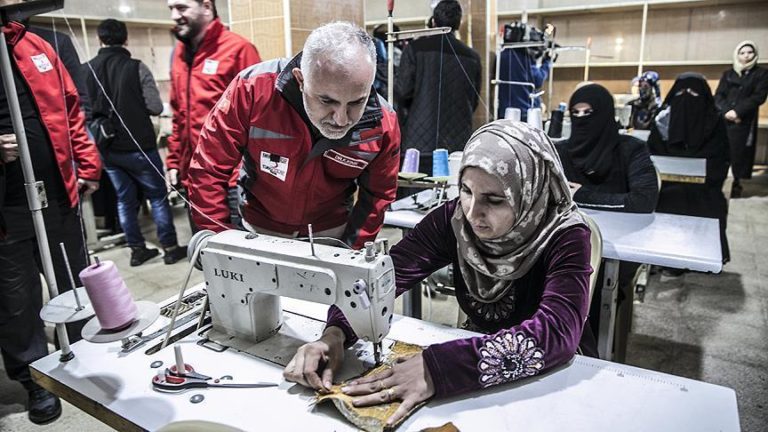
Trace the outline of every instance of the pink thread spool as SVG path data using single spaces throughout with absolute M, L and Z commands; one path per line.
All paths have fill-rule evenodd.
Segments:
M 406 150 L 405 158 L 401 172 L 406 173 L 419 173 L 419 163 L 420 153 L 418 149 L 411 148 Z
M 136 316 L 137 309 L 131 294 L 112 261 L 105 261 L 88 266 L 78 274 L 87 292 L 101 328 L 105 330 L 118 330 L 132 323 Z

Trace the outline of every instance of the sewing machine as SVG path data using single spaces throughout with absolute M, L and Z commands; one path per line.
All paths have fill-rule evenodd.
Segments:
M 257 344 L 267 340 L 279 331 L 284 322 L 280 298 L 287 297 L 336 306 L 342 311 L 355 332 L 361 339 L 373 343 L 375 362 L 380 363 L 381 343 L 389 332 L 394 311 L 395 289 L 395 276 L 391 258 L 378 248 L 379 244 L 370 243 L 361 251 L 234 230 L 216 234 L 209 231 L 198 233 L 191 243 L 200 250 L 197 265 L 201 266 L 204 273 L 212 317 L 213 331 L 230 336 L 216 340 L 219 344 L 234 346 L 227 341 L 234 338 Z

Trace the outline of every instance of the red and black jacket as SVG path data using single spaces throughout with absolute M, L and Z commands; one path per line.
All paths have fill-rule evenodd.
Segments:
M 188 52 L 189 47 L 181 42 L 177 43 L 172 57 L 170 103 L 173 111 L 172 126 L 172 133 L 168 138 L 168 152 L 166 163 L 167 169 L 179 169 L 179 180 L 186 186 L 188 182 L 187 175 L 189 164 L 198 142 L 204 120 L 230 83 L 240 71 L 261 61 L 259 54 L 255 46 L 242 37 L 226 29 L 219 19 L 215 19 L 207 28 L 203 39 L 194 53 Z M 237 178 L 233 178 L 229 184 L 234 185 Z
M 356 126 L 342 139 L 330 140 L 320 135 L 308 120 L 292 69 L 300 65 L 300 53 L 295 58 L 269 61 L 247 68 L 232 82 L 207 119 L 201 134 L 201 140 L 190 165 L 189 176 L 191 201 L 200 210 L 193 212 L 193 218 L 200 228 L 221 231 L 221 227 L 207 217 L 225 225 L 230 222 L 225 190 L 231 175 L 242 159 L 239 184 L 245 189 L 246 200 L 241 210 L 246 222 L 258 228 L 285 234 L 306 234 L 309 222 L 317 232 L 347 225 L 342 240 L 357 248 L 374 239 L 382 226 L 385 209 L 395 198 L 400 156 L 400 133 L 395 112 L 372 89 L 364 114 Z M 358 199 L 353 204 L 355 191 Z

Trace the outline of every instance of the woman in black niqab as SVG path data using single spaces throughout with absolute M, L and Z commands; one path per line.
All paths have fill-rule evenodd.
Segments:
M 662 186 L 657 207 L 658 212 L 713 218 L 719 219 L 722 257 L 724 263 L 730 260 L 729 249 L 726 234 L 728 204 L 722 189 L 729 170 L 729 147 L 724 122 L 718 114 L 710 88 L 706 80 L 702 75 L 694 73 L 686 73 L 677 77 L 652 128 L 648 143 L 653 155 L 701 158 L 706 159 L 706 177 L 705 184 L 665 182 Z

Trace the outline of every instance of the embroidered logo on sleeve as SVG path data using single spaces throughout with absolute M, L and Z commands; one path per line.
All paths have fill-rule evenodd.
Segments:
M 203 66 L 202 71 L 203 74 L 212 75 L 216 74 L 218 69 L 219 63 L 219 61 L 211 59 L 206 59 Z
M 289 163 L 289 158 L 262 151 L 260 159 L 261 170 L 270 174 L 276 177 L 282 181 L 285 181 Z
M 53 66 L 48 58 L 45 53 L 42 53 L 37 55 L 31 56 L 31 59 L 34 63 L 39 72 L 43 73 L 48 71 L 53 70 Z
M 477 366 L 480 373 L 479 384 L 484 387 L 505 383 L 538 374 L 544 367 L 544 351 L 538 347 L 535 338 L 527 337 L 521 332 L 502 331 L 484 340 L 479 350 L 480 360 Z
M 360 169 L 364 169 L 368 165 L 367 161 L 355 158 L 350 157 L 342 154 L 332 149 L 330 149 L 324 152 L 323 156 L 336 162 L 349 167 Z

